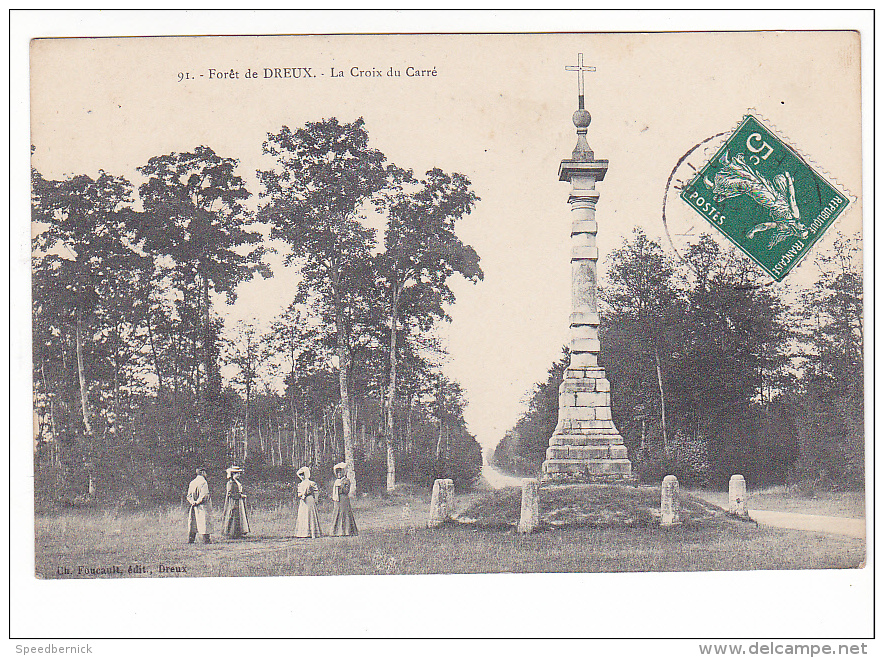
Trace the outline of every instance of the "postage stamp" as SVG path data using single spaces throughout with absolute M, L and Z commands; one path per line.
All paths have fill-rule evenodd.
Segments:
M 849 198 L 828 181 L 792 148 L 752 114 L 747 114 L 739 126 L 707 163 L 681 191 L 681 197 L 705 219 L 723 233 L 777 281 L 781 281 L 802 259 L 838 216 L 844 212 L 850 203 Z

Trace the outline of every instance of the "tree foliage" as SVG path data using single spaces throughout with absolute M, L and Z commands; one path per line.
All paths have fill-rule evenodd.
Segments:
M 81 175 L 54 181 L 32 170 L 34 385 L 38 497 L 74 504 L 106 499 L 119 505 L 177 498 L 197 465 L 208 466 L 210 477 L 236 461 L 258 476 L 293 481 L 298 466 L 311 465 L 320 483 L 337 461 L 347 460 L 362 489 L 383 488 L 387 447 L 401 459 L 400 477 L 425 486 L 443 474 L 466 488 L 479 476 L 481 451 L 463 421 L 464 398 L 457 385 L 440 375 L 444 353 L 434 335 L 435 323 L 446 319 L 454 297 L 446 282 L 456 272 L 474 282 L 482 277 L 476 252 L 457 237 L 453 225 L 478 201 L 466 177 L 433 169 L 423 178 L 392 183 L 398 169 L 370 146 L 362 119 L 347 124 L 330 119 L 268 135 L 263 150 L 273 165 L 257 174 L 264 187 L 257 214 L 235 159 L 220 156 L 208 147 L 154 157 L 136 171 L 144 178 L 136 193 L 127 179 L 101 172 L 96 179 Z M 268 324 L 226 324 L 223 303 L 234 303 L 240 285 L 257 274 L 268 277 L 266 234 L 290 245 L 285 261 L 301 274 L 286 311 Z M 363 225 L 363 210 L 384 210 L 389 223 L 383 251 L 378 253 L 375 231 Z M 396 332 L 390 329 L 390 288 L 394 279 L 401 290 Z M 393 353 L 397 366 L 392 398 L 384 399 L 391 386 L 391 333 L 401 337 Z
M 645 480 L 657 482 L 667 474 L 675 474 L 682 483 L 724 485 L 732 473 L 743 473 L 753 487 L 799 480 L 847 486 L 858 486 L 863 480 L 862 381 L 862 277 L 857 265 L 858 250 L 854 241 L 839 239 L 832 254 L 818 259 L 821 277 L 799 303 L 789 308 L 749 261 L 733 250 L 723 249 L 707 235 L 688 248 L 684 261 L 675 261 L 639 230 L 611 256 L 608 280 L 601 293 L 603 304 L 600 360 L 611 382 L 614 421 L 624 437 L 636 472 Z M 526 411 L 495 451 L 495 462 L 515 472 L 528 473 L 538 470 L 558 416 L 557 390 L 566 359 L 551 367 L 548 380 L 535 388 Z
M 415 180 L 410 172 L 390 166 L 388 191 L 377 203 L 388 219 L 384 240 L 384 250 L 375 259 L 377 277 L 388 313 L 389 348 L 388 353 L 389 365 L 388 388 L 385 400 L 387 459 L 387 491 L 393 491 L 396 482 L 395 455 L 393 440 L 395 416 L 393 409 L 398 395 L 399 326 L 406 328 L 405 339 L 409 339 L 409 330 L 417 334 L 432 327 L 434 321 L 448 318 L 444 305 L 455 303 L 455 297 L 447 282 L 455 273 L 475 283 L 484 277 L 476 251 L 461 240 L 455 231 L 455 223 L 470 213 L 478 198 L 470 189 L 470 181 L 462 174 L 447 174 L 437 168 L 428 171 L 423 179 Z
M 369 269 L 369 255 L 375 241 L 375 232 L 360 223 L 357 211 L 386 184 L 385 156 L 379 151 L 368 146 L 368 135 L 361 118 L 351 123 L 340 123 L 335 119 L 310 123 L 294 132 L 284 125 L 278 134 L 269 134 L 263 151 L 276 160 L 275 168 L 259 172 L 259 178 L 266 190 L 261 195 L 267 199 L 261 210 L 262 217 L 272 225 L 272 237 L 284 240 L 292 249 L 290 256 L 304 258 L 302 272 L 305 281 L 333 310 L 339 373 L 345 455 L 348 462 L 353 465 L 350 475 L 353 482 L 351 494 L 355 493 L 358 479 L 355 462 L 353 412 L 349 395 L 353 341 L 353 316 L 359 309 L 359 296 L 354 293 Z

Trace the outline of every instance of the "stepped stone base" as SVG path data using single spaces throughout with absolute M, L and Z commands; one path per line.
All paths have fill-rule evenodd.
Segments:
M 543 467 L 543 483 L 598 482 L 635 482 L 623 440 L 611 419 L 610 396 L 610 386 L 603 369 L 598 367 L 577 369 L 569 367 L 559 390 L 559 418 L 557 427 L 549 442 Z

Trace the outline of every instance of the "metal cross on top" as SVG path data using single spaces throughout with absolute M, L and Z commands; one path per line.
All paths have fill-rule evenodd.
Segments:
M 583 73 L 584 71 L 595 72 L 596 68 L 593 66 L 583 66 L 583 54 L 578 52 L 578 62 L 577 66 L 566 66 L 565 69 L 569 71 L 578 71 L 578 95 L 579 109 L 584 109 L 584 82 Z

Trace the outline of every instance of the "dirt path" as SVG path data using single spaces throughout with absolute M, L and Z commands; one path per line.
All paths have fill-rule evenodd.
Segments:
M 859 519 L 835 517 L 749 509 L 749 516 L 761 525 L 783 528 L 831 533 L 861 539 L 865 539 L 865 519 Z
M 482 468 L 481 477 L 488 486 L 493 489 L 499 489 L 507 487 L 516 486 L 521 487 L 523 479 L 510 476 L 503 473 L 486 462 Z
M 823 532 L 861 539 L 865 539 L 865 520 L 861 518 L 853 518 L 756 509 L 749 508 L 749 517 L 762 525 L 773 527 L 806 531 Z M 694 491 L 690 495 L 717 506 L 726 507 L 726 494 L 719 493 L 711 494 Z

